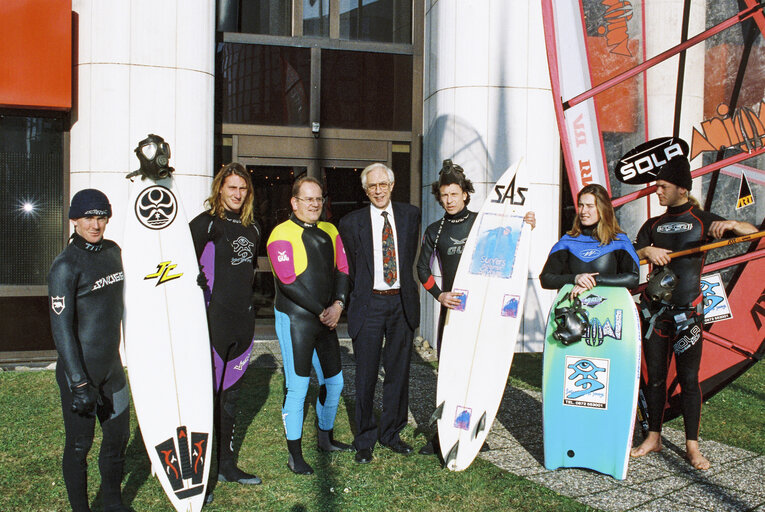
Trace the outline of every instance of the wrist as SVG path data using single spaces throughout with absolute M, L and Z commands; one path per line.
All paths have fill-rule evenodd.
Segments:
M 335 305 L 339 306 L 341 311 L 345 309 L 345 305 L 343 301 L 338 299 L 334 301 L 333 306 L 335 306 Z

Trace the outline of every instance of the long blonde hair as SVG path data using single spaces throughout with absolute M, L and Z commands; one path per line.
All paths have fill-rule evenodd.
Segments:
M 232 162 L 223 167 L 214 178 L 211 189 L 211 194 L 205 201 L 205 206 L 209 214 L 224 219 L 225 217 L 225 209 L 221 197 L 221 189 L 226 178 L 232 175 L 238 176 L 245 181 L 247 188 L 247 195 L 240 212 L 240 218 L 242 225 L 246 227 L 252 225 L 254 220 L 254 187 L 248 171 L 243 165 L 237 162 Z
M 582 195 L 587 194 L 592 194 L 595 198 L 595 203 L 600 219 L 597 227 L 592 236 L 603 245 L 616 240 L 618 234 L 624 233 L 617 222 L 611 200 L 606 189 L 602 186 L 598 184 L 589 184 L 580 190 L 577 196 L 577 208 Z M 566 233 L 573 237 L 579 236 L 582 232 L 582 227 L 578 211 L 571 230 Z

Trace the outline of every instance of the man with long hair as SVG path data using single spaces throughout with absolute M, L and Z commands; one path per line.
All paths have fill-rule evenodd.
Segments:
M 206 210 L 192 220 L 190 226 L 196 253 L 202 270 L 198 281 L 205 293 L 214 367 L 214 409 L 219 481 L 253 485 L 262 483 L 259 477 L 240 470 L 236 465 L 233 443 L 238 394 L 241 380 L 248 366 L 253 343 L 255 315 L 252 304 L 253 285 L 261 230 L 253 215 L 254 190 L 249 173 L 240 163 L 230 163 L 222 168 L 213 180 L 211 193 L 205 204 Z
M 638 256 L 649 260 L 652 264 L 673 271 L 677 284 L 669 299 L 652 300 L 645 292 L 641 298 L 641 308 L 648 320 L 644 335 L 643 348 L 648 376 L 646 392 L 649 431 L 645 440 L 631 452 L 631 457 L 641 457 L 662 449 L 661 429 L 667 396 L 666 378 L 670 359 L 674 354 L 679 384 L 686 439 L 686 458 L 695 469 L 707 470 L 711 463 L 700 453 L 698 441 L 702 397 L 698 376 L 702 352 L 703 304 L 700 282 L 705 252 L 670 260 L 669 253 L 702 245 L 712 238 L 720 238 L 729 231 L 739 236 L 756 232 L 755 226 L 746 222 L 725 219 L 715 214 L 701 210 L 696 202 L 689 194 L 692 184 L 689 161 L 685 156 L 674 157 L 659 170 L 656 183 L 659 204 L 668 208 L 662 215 L 648 219 L 640 229 L 635 244 Z

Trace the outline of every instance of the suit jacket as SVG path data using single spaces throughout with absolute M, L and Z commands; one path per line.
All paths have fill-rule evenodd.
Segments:
M 368 313 L 367 309 L 371 300 L 374 282 L 373 236 L 370 213 L 370 207 L 364 207 L 348 214 L 341 219 L 339 226 L 340 235 L 346 252 L 352 286 L 347 312 L 349 335 L 354 338 L 359 332 Z M 419 292 L 413 270 L 419 242 L 420 209 L 409 204 L 393 202 L 393 214 L 396 227 L 398 252 L 398 276 L 401 288 L 400 295 L 406 320 L 411 329 L 415 330 L 419 325 Z

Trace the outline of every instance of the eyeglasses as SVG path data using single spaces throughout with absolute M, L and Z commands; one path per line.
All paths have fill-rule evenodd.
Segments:
M 391 184 L 390 182 L 382 182 L 380 183 L 372 184 L 368 184 L 366 188 L 367 191 L 373 191 L 377 189 L 381 190 L 382 191 L 386 191 L 390 188 Z
M 322 205 L 324 201 L 324 198 L 320 197 L 307 198 L 303 198 L 295 196 L 296 199 L 305 203 L 306 204 L 313 204 Z

